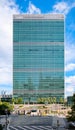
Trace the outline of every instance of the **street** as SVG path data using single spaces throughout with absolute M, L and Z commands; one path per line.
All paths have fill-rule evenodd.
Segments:
M 9 130 L 69 130 L 65 128 L 65 122 L 61 117 L 59 122 L 60 124 L 60 126 L 57 126 L 57 121 L 59 118 L 60 117 L 48 116 L 31 116 L 19 115 L 15 115 L 11 117 L 9 126 Z

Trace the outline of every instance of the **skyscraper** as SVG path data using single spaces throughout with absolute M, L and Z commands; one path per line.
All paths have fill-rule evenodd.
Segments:
M 59 99 L 60 97 L 64 97 L 64 16 L 61 14 L 41 14 L 39 15 L 35 14 L 33 15 L 27 14 L 23 15 L 14 15 L 13 18 L 13 93 L 14 97 L 21 97 L 26 101 L 30 100 L 32 102 L 36 102 L 39 97 L 55 97 Z

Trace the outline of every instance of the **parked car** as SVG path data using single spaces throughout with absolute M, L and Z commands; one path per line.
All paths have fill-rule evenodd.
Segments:
M 31 110 L 31 116 L 35 116 L 39 115 L 39 110 Z

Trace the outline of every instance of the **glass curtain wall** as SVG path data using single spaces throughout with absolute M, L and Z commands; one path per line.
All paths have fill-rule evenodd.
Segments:
M 53 15 L 54 16 L 50 15 L 46 17 L 46 15 L 45 14 L 42 18 L 42 15 L 22 15 L 20 19 L 20 15 L 14 15 L 13 20 L 13 93 L 14 97 L 21 97 L 26 101 L 30 100 L 32 102 L 37 102 L 37 99 L 40 97 L 55 97 L 57 98 L 64 97 L 64 19 L 63 15 Z

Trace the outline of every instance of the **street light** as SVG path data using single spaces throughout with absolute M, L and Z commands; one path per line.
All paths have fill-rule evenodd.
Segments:
M 7 109 L 5 109 L 6 119 L 6 126 L 5 124 L 6 130 L 7 130 Z

